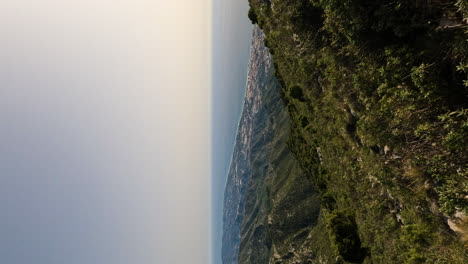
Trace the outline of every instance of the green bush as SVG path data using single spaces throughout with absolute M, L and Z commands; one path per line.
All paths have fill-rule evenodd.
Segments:
M 329 229 L 331 241 L 333 242 L 338 252 L 343 259 L 350 262 L 362 262 L 366 256 L 366 249 L 361 248 L 361 242 L 359 237 L 356 223 L 354 218 L 354 214 L 347 210 L 338 210 L 330 213 L 327 218 L 327 228 Z
M 329 210 L 333 210 L 335 207 L 336 201 L 334 197 L 335 196 L 328 192 L 327 192 L 322 195 L 322 199 L 321 202 L 323 207 Z
M 251 7 L 248 12 L 248 16 L 252 23 L 253 24 L 257 24 L 258 22 L 258 18 L 256 13 L 254 9 Z
M 302 102 L 304 102 L 306 101 L 302 88 L 298 85 L 294 85 L 290 87 L 290 96 L 293 98 Z

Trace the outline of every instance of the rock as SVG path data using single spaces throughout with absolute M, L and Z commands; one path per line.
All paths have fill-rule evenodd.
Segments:
M 460 211 L 456 211 L 458 212 L 452 217 L 447 220 L 447 223 L 451 229 L 452 230 L 465 236 L 468 235 L 468 231 L 466 227 L 466 223 L 468 222 L 468 216 L 464 213 Z
M 401 216 L 400 214 L 395 214 L 396 219 L 398 223 L 400 223 L 404 225 L 404 220 Z
M 384 148 L 384 153 L 385 155 L 389 154 L 389 153 L 391 150 L 389 146 L 387 145 L 385 145 Z

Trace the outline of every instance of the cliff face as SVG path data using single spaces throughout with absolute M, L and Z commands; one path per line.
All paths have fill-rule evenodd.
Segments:
M 243 217 L 244 198 L 251 171 L 250 163 L 253 133 L 259 125 L 255 121 L 261 105 L 261 99 L 257 83 L 258 75 L 265 71 L 265 59 L 267 55 L 267 51 L 262 47 L 263 39 L 263 35 L 259 29 L 255 26 L 253 33 L 249 69 L 244 106 L 239 125 L 225 191 L 223 219 L 223 232 L 222 259 L 224 264 L 233 263 L 237 263 L 237 258 L 240 241 L 240 230 Z

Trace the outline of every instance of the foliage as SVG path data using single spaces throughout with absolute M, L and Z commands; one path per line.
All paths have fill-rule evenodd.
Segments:
M 291 97 L 302 102 L 306 101 L 305 100 L 305 99 L 302 88 L 298 85 L 294 85 L 290 87 L 290 97 Z
M 339 211 L 334 211 L 328 215 L 327 220 L 327 226 L 329 230 L 331 238 L 337 250 L 344 260 L 351 262 L 362 262 L 366 254 L 366 250 L 361 248 L 361 242 L 357 230 L 357 226 L 354 219 L 354 215 L 350 212 L 345 210 Z
M 288 145 L 305 172 L 306 180 L 311 180 L 322 193 L 321 213 L 315 226 L 308 229 L 316 238 L 328 234 L 332 218 L 337 226 L 353 227 L 362 247 L 370 251 L 365 261 L 375 263 L 467 263 L 468 259 L 462 244 L 446 225 L 447 217 L 468 209 L 468 112 L 468 50 L 466 30 L 462 27 L 446 29 L 438 27 L 443 16 L 451 16 L 458 23 L 467 18 L 467 0 L 450 1 L 428 1 L 308 0 L 251 0 L 251 5 L 265 34 L 268 46 L 274 57 L 275 74 L 282 87 L 280 94 L 287 107 L 291 124 Z M 311 238 L 303 241 L 315 255 L 331 261 L 337 257 L 332 248 L 342 248 L 338 252 L 344 257 L 346 249 L 358 245 L 355 239 L 346 240 L 333 233 L 319 245 Z M 277 236 L 273 244 L 282 245 L 284 255 L 291 238 L 287 236 Z M 295 204 L 300 204 L 300 199 L 307 199 L 299 185 L 295 185 L 300 196 L 294 196 Z M 302 182 L 297 178 L 284 175 L 281 182 Z M 271 232 L 287 230 L 273 224 Z M 353 212 L 352 217 L 347 214 L 348 210 Z
M 459 27 L 448 30 L 438 27 L 443 16 L 451 16 L 460 23 L 467 18 L 467 1 L 428 1 L 308 0 L 250 0 L 251 8 L 255 12 L 259 25 L 265 33 L 268 46 L 274 57 L 275 74 L 282 87 L 280 94 L 287 107 L 291 124 L 288 145 L 305 172 L 307 180 L 312 180 L 321 193 L 321 214 L 315 227 L 307 226 L 316 237 L 327 233 L 333 218 L 336 227 L 347 226 L 357 231 L 349 237 L 360 238 L 361 247 L 369 250 L 366 261 L 376 263 L 463 263 L 468 262 L 466 252 L 458 238 L 447 230 L 446 217 L 468 209 L 468 179 L 468 87 L 468 48 L 465 28 Z M 331 248 L 341 248 L 340 254 L 357 245 L 356 239 L 346 240 L 332 232 L 330 238 L 321 247 L 308 238 L 302 244 L 324 259 L 337 259 Z M 287 245 L 289 236 L 276 236 L 273 245 Z M 308 199 L 296 184 L 294 192 L 303 193 L 294 200 L 299 206 L 301 199 Z M 270 232 L 287 232 L 283 227 L 272 225 Z M 301 182 L 298 178 L 283 176 L 283 182 L 294 181 Z M 271 207 L 279 206 L 279 200 L 274 200 Z M 352 211 L 352 217 L 343 212 Z
M 258 23 L 258 19 L 254 9 L 250 8 L 248 14 L 249 19 L 251 20 L 252 24 L 256 24 Z

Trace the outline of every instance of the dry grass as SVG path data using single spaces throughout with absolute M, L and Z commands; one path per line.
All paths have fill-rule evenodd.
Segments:
M 409 183 L 409 186 L 414 192 L 419 193 L 425 193 L 429 187 L 429 185 L 423 171 L 419 168 L 415 166 L 410 162 L 412 161 L 405 161 L 403 167 L 403 176 L 405 180 Z

